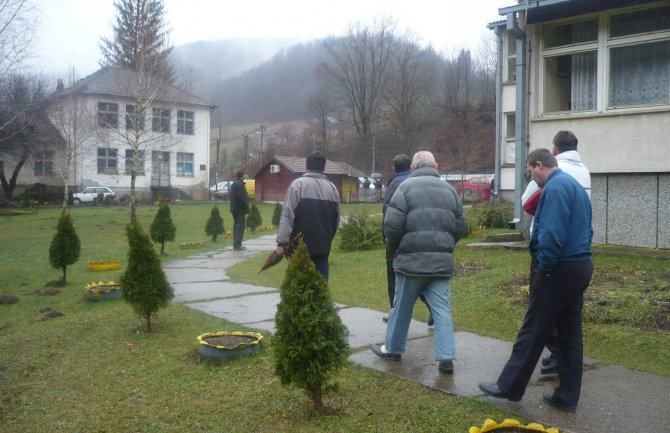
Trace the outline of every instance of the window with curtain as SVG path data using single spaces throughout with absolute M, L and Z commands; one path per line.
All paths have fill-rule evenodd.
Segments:
M 98 174 L 117 174 L 117 149 L 98 148 L 97 153 L 97 170 Z
M 506 113 L 505 116 L 506 121 L 505 124 L 505 146 L 503 150 L 503 164 L 515 164 L 515 141 L 516 137 L 515 126 L 515 113 Z
M 610 49 L 610 71 L 608 107 L 620 107 L 636 105 L 666 104 L 670 103 L 670 41 L 664 41 L 630 46 L 614 47 Z

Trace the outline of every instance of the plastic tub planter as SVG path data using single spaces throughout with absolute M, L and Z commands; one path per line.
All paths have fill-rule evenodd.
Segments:
M 214 333 L 206 333 L 198 336 L 197 340 L 199 344 L 199 354 L 204 359 L 218 361 L 223 361 L 240 357 L 249 356 L 259 351 L 263 335 L 255 332 L 233 332 L 223 331 Z
M 87 300 L 95 302 L 121 298 L 123 294 L 120 284 L 113 281 L 107 282 L 94 282 L 90 283 L 85 286 Z
M 112 259 L 113 260 L 97 261 L 93 260 L 88 262 L 88 269 L 95 271 L 117 270 L 121 268 L 121 264 L 120 260 L 116 260 Z
M 500 425 L 491 419 L 487 419 L 481 429 L 477 427 L 472 427 L 469 429 L 469 433 L 507 433 L 530 432 L 560 433 L 557 428 L 546 428 L 542 425 L 537 423 L 531 423 L 527 425 L 523 425 L 517 419 L 505 419 Z

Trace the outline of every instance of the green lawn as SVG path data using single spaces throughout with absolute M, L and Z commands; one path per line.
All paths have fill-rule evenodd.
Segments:
M 218 365 L 199 361 L 195 337 L 204 331 L 244 329 L 175 303 L 158 314 L 155 333 L 142 332 L 144 322 L 121 300 L 93 303 L 85 301 L 83 287 L 87 282 L 119 278 L 121 271 L 95 273 L 86 269 L 87 261 L 119 257 L 124 265 L 127 246 L 124 230 L 130 212 L 124 207 L 84 207 L 71 210 L 74 223 L 82 242 L 82 257 L 68 272 L 68 285 L 53 296 L 44 296 L 45 282 L 59 278 L 61 273 L 48 265 L 48 248 L 60 210 L 40 209 L 38 215 L 0 216 L 0 295 L 15 295 L 21 300 L 13 305 L 0 305 L 0 432 L 370 432 L 464 432 L 490 417 L 500 421 L 512 414 L 472 399 L 454 397 L 350 364 L 335 377 L 340 388 L 326 396 L 325 403 L 331 410 L 326 416 L 315 417 L 308 409 L 308 401 L 301 391 L 280 385 L 273 374 L 272 338 L 259 355 Z M 603 293 L 592 300 L 600 309 L 585 330 L 587 356 L 657 374 L 670 375 L 669 331 L 653 329 L 664 318 L 649 313 L 650 304 L 668 301 L 668 259 L 596 253 L 596 267 L 608 271 L 597 274 L 596 292 Z M 454 315 L 457 329 L 513 340 L 523 313 L 523 290 L 528 260 L 526 251 L 457 248 L 458 271 L 453 290 Z M 383 254 L 382 250 L 354 253 L 333 252 L 330 285 L 336 302 L 386 311 L 387 306 Z M 231 244 L 231 240 L 209 241 L 203 232 L 212 204 L 170 206 L 177 230 L 177 241 L 166 244 L 166 261 Z M 279 287 L 286 261 L 257 276 L 262 256 L 232 268 L 234 279 Z M 157 208 L 145 205 L 139 208 L 140 223 L 147 229 Z M 178 250 L 178 242 L 207 241 L 201 250 Z M 227 204 L 219 204 L 227 231 L 233 227 Z M 274 205 L 260 205 L 265 226 L 270 221 Z M 617 314 L 622 307 L 634 317 L 635 327 Z M 42 322 L 46 307 L 64 314 Z M 355 206 L 379 214 L 381 204 Z M 417 318 L 426 320 L 426 311 L 420 305 L 415 312 Z M 343 215 L 353 212 L 354 206 L 344 206 Z M 646 297 L 634 297 L 637 287 Z

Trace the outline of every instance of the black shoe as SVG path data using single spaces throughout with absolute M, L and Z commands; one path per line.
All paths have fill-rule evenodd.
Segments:
M 542 375 L 558 374 L 558 365 L 556 359 L 552 357 L 551 362 L 546 365 L 546 366 L 542 367 L 540 371 Z
M 497 398 L 504 398 L 508 400 L 508 401 L 517 402 L 521 400 L 521 397 L 512 397 L 505 393 L 500 389 L 496 383 L 490 383 L 480 382 L 479 387 L 484 393 L 490 396 Z
M 553 362 L 555 362 L 555 358 L 553 353 L 550 353 L 550 355 L 543 358 L 542 357 L 541 364 L 544 368 Z
M 576 405 L 569 406 L 561 402 L 555 397 L 553 392 L 548 392 L 543 394 L 543 398 L 549 405 L 558 409 L 566 412 L 573 413 L 576 411 Z
M 432 313 L 429 316 L 429 318 L 427 324 L 430 327 L 434 325 L 434 321 Z
M 454 367 L 453 365 L 453 361 L 451 360 L 443 360 L 439 362 L 438 370 L 442 373 L 449 374 L 453 374 Z
M 382 320 L 384 323 L 388 323 L 388 316 L 383 316 Z
M 237 250 L 244 250 L 248 249 L 244 246 L 237 246 L 239 247 L 235 247 L 232 249 Z
M 372 352 L 381 358 L 384 359 L 399 361 L 401 359 L 401 355 L 382 351 L 382 349 L 383 345 L 375 344 L 371 345 Z

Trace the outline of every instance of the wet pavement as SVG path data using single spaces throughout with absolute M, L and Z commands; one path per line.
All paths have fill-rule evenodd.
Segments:
M 340 317 L 349 331 L 349 344 L 354 352 L 348 359 L 355 364 L 390 374 L 453 395 L 475 398 L 506 409 L 546 427 L 557 427 L 563 432 L 586 433 L 627 432 L 646 433 L 670 431 L 670 378 L 629 370 L 619 366 L 598 366 L 595 359 L 585 359 L 582 394 L 576 414 L 568 414 L 547 406 L 542 397 L 542 393 L 550 391 L 557 385 L 557 376 L 541 376 L 537 367 L 522 401 L 515 403 L 483 396 L 477 385 L 482 381 L 494 382 L 511 352 L 512 343 L 466 332 L 456 332 L 457 358 L 454 363 L 455 371 L 453 375 L 440 374 L 434 359 L 432 329 L 423 322 L 412 320 L 406 352 L 400 362 L 381 360 L 368 349 L 371 344 L 383 342 L 387 325 L 381 319 L 387 312 L 337 304 Z M 164 269 L 175 290 L 175 301 L 184 303 L 191 308 L 254 329 L 275 333 L 274 319 L 280 294 L 276 288 L 230 283 L 226 268 L 259 254 L 266 254 L 275 248 L 274 235 L 244 241 L 247 250 L 235 251 L 230 247 L 199 254 L 164 264 Z

